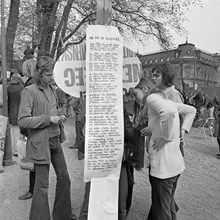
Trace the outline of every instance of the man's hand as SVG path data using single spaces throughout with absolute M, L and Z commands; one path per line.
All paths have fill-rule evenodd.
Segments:
M 147 127 L 143 128 L 140 132 L 142 137 L 143 136 L 150 136 L 151 135 L 151 131 L 150 131 L 149 127 Z
M 59 116 L 50 116 L 50 122 L 54 124 L 57 124 L 61 121 L 61 117 Z
M 159 151 L 163 146 L 164 148 L 164 145 L 168 142 L 162 138 L 157 138 L 159 139 L 155 139 L 152 146 L 153 150 Z
M 180 150 L 182 154 L 183 158 L 185 156 L 184 151 L 185 144 L 184 140 L 181 140 L 180 143 Z
M 61 115 L 60 118 L 60 120 L 63 124 L 67 119 L 67 117 L 65 115 Z

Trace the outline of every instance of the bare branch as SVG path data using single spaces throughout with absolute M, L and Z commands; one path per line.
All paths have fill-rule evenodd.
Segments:
M 73 31 L 63 39 L 63 42 L 65 42 L 75 34 L 83 24 L 91 20 L 91 17 L 95 15 L 97 13 L 93 12 L 89 14 L 84 18 L 83 18 Z

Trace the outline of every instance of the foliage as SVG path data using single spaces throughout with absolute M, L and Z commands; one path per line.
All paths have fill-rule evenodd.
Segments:
M 86 36 L 86 27 L 90 24 L 95 24 L 96 20 L 96 0 L 21 0 L 20 6 L 19 23 L 16 33 L 15 44 L 15 57 L 22 57 L 22 54 L 27 44 L 40 47 L 39 53 L 43 54 L 47 54 L 57 59 L 64 50 L 70 45 L 82 42 Z M 112 21 L 111 25 L 117 26 L 126 41 L 134 39 L 147 45 L 153 40 L 158 41 L 162 48 L 167 49 L 173 46 L 172 40 L 171 29 L 180 34 L 186 33 L 184 26 L 184 21 L 187 20 L 185 13 L 191 5 L 198 5 L 202 6 L 201 0 L 112 0 Z

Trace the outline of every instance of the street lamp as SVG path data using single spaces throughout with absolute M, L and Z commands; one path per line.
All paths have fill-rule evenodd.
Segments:
M 195 93 L 196 87 L 196 63 L 197 59 L 195 56 L 194 61 L 194 70 L 193 83 L 193 89 Z

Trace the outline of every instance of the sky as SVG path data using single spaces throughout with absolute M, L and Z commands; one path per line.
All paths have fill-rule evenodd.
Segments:
M 186 42 L 186 37 L 188 37 L 188 43 L 192 43 L 199 49 L 206 51 L 210 53 L 220 53 L 220 0 L 202 0 L 203 4 L 202 8 L 199 6 L 192 6 L 186 15 L 189 21 L 184 23 L 184 25 L 188 31 L 188 36 L 178 36 L 177 34 L 173 35 L 174 43 L 177 48 L 179 44 L 182 44 Z M 139 53 L 148 53 L 160 50 L 161 49 L 156 42 L 152 42 L 150 46 L 146 47 L 139 47 Z

